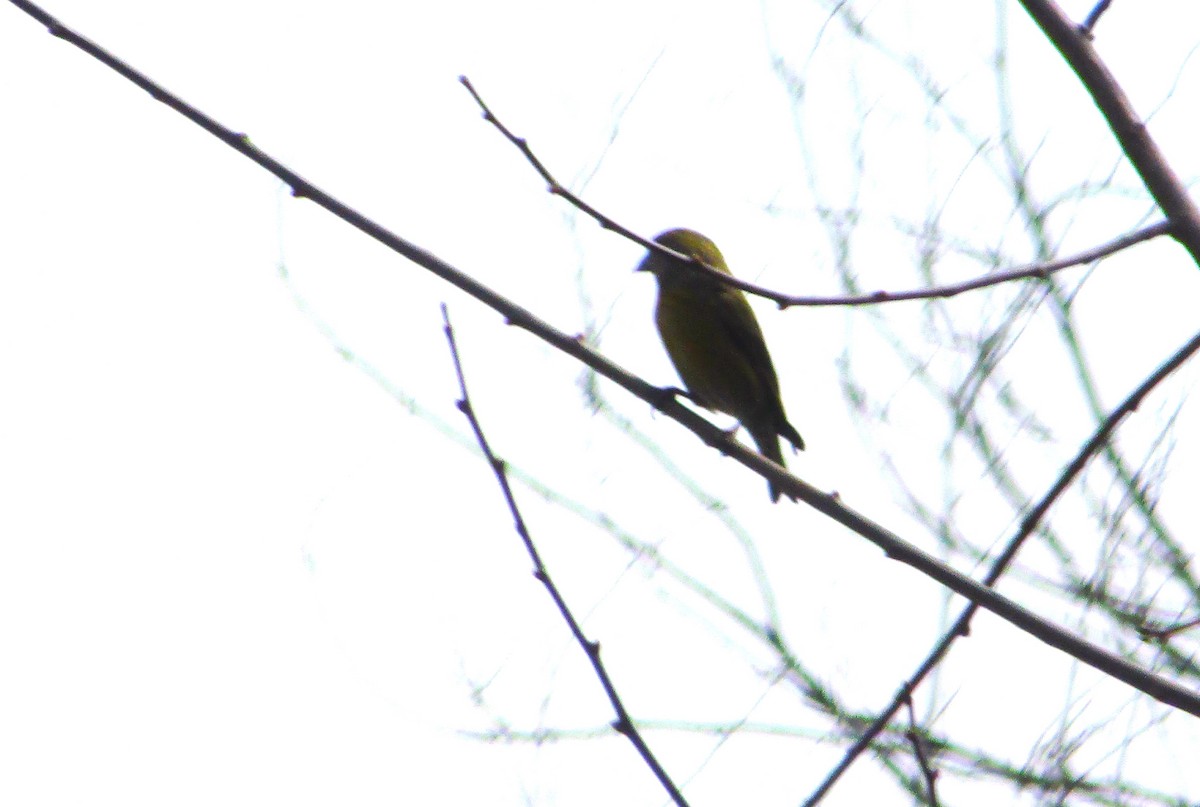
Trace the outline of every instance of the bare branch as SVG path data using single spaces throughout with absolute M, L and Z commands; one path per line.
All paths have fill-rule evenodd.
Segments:
M 1200 695 L 1175 682 L 1151 673 L 1128 660 L 1042 618 L 1008 598 L 957 571 L 843 504 L 838 496 L 820 491 L 760 454 L 727 437 L 726 433 L 653 385 L 615 365 L 577 339 L 554 328 L 530 312 L 427 251 L 398 236 L 307 181 L 252 144 L 246 136 L 233 132 L 88 40 L 70 30 L 27 0 L 10 0 L 49 26 L 52 33 L 88 53 L 294 188 L 294 194 L 305 197 L 371 237 L 504 315 L 509 323 L 525 328 L 542 340 L 582 362 L 651 405 L 698 436 L 702 441 L 833 519 L 880 547 L 889 557 L 905 563 L 1040 640 L 1166 704 L 1200 717 Z
M 1088 15 L 1081 27 L 1081 31 L 1086 34 L 1090 39 L 1094 34 L 1094 29 L 1100 18 L 1111 4 L 1112 0 L 1100 0 Z
M 812 297 L 784 295 L 746 283 L 735 284 L 747 291 L 776 301 L 784 308 L 792 306 L 853 306 L 923 299 L 949 298 L 965 292 L 1013 281 L 1036 278 L 1043 279 L 1060 270 L 1096 261 L 1140 243 L 1170 233 L 1170 223 L 1163 221 L 1116 238 L 1108 242 L 1068 257 L 1042 263 L 1031 264 L 952 285 L 896 292 L 879 291 L 864 295 L 833 297 Z
M 1089 35 L 1073 24 L 1053 0 L 1020 0 L 1023 6 L 1062 55 L 1092 97 L 1129 160 L 1142 179 L 1151 195 L 1171 223 L 1171 233 L 1188 251 L 1196 262 L 1200 265 L 1200 213 L 1184 186 L 1135 112 L 1131 103 L 1092 45 Z
M 1065 468 L 1045 495 L 1024 517 L 1017 532 L 996 558 L 983 581 L 986 586 L 992 587 L 1008 569 L 1020 548 L 1036 528 L 1054 503 L 1076 479 L 1093 456 L 1103 448 L 1121 421 L 1138 408 L 1144 398 L 1172 373 L 1200 350 L 1199 332 L 1149 376 L 1113 410 Z M 901 707 L 910 700 L 913 691 L 944 658 L 957 637 L 968 635 L 970 622 L 979 607 L 973 603 L 964 608 L 950 629 L 946 631 L 911 677 L 903 683 L 890 705 L 879 714 L 805 803 L 807 807 L 818 803 L 851 765 L 888 726 Z
M 1176 635 L 1196 627 L 1200 626 L 1200 617 L 1190 619 L 1169 625 L 1150 626 L 1149 624 L 1138 629 L 1138 633 L 1147 641 L 1153 641 L 1162 644 L 1167 642 Z
M 532 150 L 525 138 L 517 136 L 494 114 L 468 78 L 464 75 L 459 77 L 459 81 L 467 90 L 482 110 L 484 119 L 497 128 L 521 153 L 547 183 L 547 192 L 562 197 L 572 205 L 592 218 L 603 228 L 617 233 L 649 250 L 655 250 L 667 257 L 673 257 L 684 262 L 700 264 L 687 255 L 675 252 L 626 228 L 588 204 L 557 181 Z
M 916 720 L 911 698 L 906 703 L 909 720 L 909 728 L 904 735 L 912 747 L 920 769 L 925 780 L 929 805 L 933 807 L 940 807 L 936 789 L 937 772 L 932 766 L 928 758 Z
M 462 397 L 456 402 L 457 407 L 467 418 L 477 442 L 496 478 L 514 521 L 514 526 L 534 566 L 534 577 L 543 584 L 577 642 L 586 654 L 617 716 L 611 727 L 629 740 L 676 805 L 686 807 L 687 803 L 680 791 L 663 768 L 641 735 L 624 705 L 600 656 L 600 644 L 587 638 L 543 562 L 517 504 L 506 473 L 506 463 L 493 453 L 469 398 L 460 356 L 445 303 L 441 306 L 445 334 L 450 350 Z
M 1072 256 L 1048 262 L 1033 264 L 947 286 L 893 292 L 879 291 L 863 295 L 826 297 L 791 295 L 769 289 L 709 267 L 692 256 L 677 253 L 655 242 L 645 239 L 589 205 L 558 182 L 532 150 L 525 138 L 517 136 L 493 112 L 466 76 L 460 76 L 459 80 L 481 108 L 484 118 L 518 149 L 529 163 L 546 182 L 548 192 L 560 196 L 605 228 L 621 235 L 650 250 L 695 266 L 719 282 L 774 302 L 784 309 L 794 306 L 812 307 L 873 305 L 892 302 L 952 297 L 970 291 L 1018 280 L 1037 278 L 1043 279 L 1060 270 L 1095 261 L 1147 240 L 1170 233 L 1169 222 L 1160 222 Z

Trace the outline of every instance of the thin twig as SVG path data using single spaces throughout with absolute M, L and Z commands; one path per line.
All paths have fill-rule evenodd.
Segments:
M 1098 260 L 1142 242 L 1171 232 L 1169 222 L 1159 222 L 1069 257 L 1047 262 L 1031 264 L 956 284 L 929 288 L 889 292 L 882 290 L 861 295 L 824 297 L 787 294 L 758 285 L 707 266 L 692 256 L 677 253 L 630 230 L 588 204 L 561 184 L 548 170 L 529 145 L 526 139 L 515 134 L 492 110 L 466 76 L 460 76 L 459 80 L 480 107 L 484 119 L 495 127 L 509 142 L 513 144 L 547 184 L 547 191 L 562 198 L 593 219 L 603 228 L 617 233 L 648 249 L 682 262 L 691 264 L 721 283 L 774 302 L 784 309 L 791 307 L 859 306 L 914 300 L 950 298 L 962 293 L 1013 281 L 1036 278 L 1045 279 L 1057 271 Z
M 1108 242 L 1070 256 L 1042 263 L 1035 263 L 987 275 L 957 284 L 894 292 L 878 291 L 862 295 L 819 297 L 783 295 L 748 283 L 737 283 L 739 287 L 758 295 L 774 300 L 784 308 L 795 306 L 817 307 L 824 306 L 853 306 L 926 299 L 948 298 L 967 292 L 1008 282 L 1034 278 L 1043 279 L 1060 270 L 1096 261 L 1137 244 L 1170 233 L 1169 222 L 1162 221 L 1116 238 Z
M 651 751 L 630 717 L 600 656 L 600 644 L 587 638 L 550 574 L 537 549 L 517 504 L 506 473 L 506 463 L 494 454 L 483 432 L 482 427 L 470 401 L 460 355 L 444 302 L 441 307 L 445 332 L 461 393 L 456 405 L 468 420 L 477 442 L 496 478 L 514 521 L 514 526 L 534 566 L 534 577 L 544 585 L 575 639 L 587 656 L 617 717 L 611 726 L 630 741 L 676 805 L 686 807 L 687 802 Z
M 707 266 L 694 256 L 678 252 L 648 239 L 625 227 L 585 202 L 559 182 L 549 171 L 535 154 L 525 138 L 518 136 L 497 117 L 483 99 L 467 76 L 461 75 L 458 80 L 470 94 L 480 108 L 484 119 L 491 124 L 511 143 L 516 147 L 547 184 L 546 192 L 562 197 L 572 205 L 592 218 L 603 228 L 614 232 L 651 251 L 655 251 L 666 257 L 695 266 L 726 283 L 728 274 Z
M 1137 665 L 1046 620 L 934 558 L 844 504 L 838 496 L 824 493 L 760 454 L 729 438 L 726 433 L 653 385 L 615 365 L 576 338 L 552 327 L 529 311 L 427 251 L 402 238 L 307 181 L 252 144 L 246 136 L 235 133 L 70 29 L 27 0 L 10 0 L 48 26 L 50 32 L 86 52 L 290 185 L 295 195 L 305 197 L 376 240 L 505 316 L 508 323 L 521 327 L 566 354 L 572 356 L 690 430 L 705 443 L 775 484 L 782 491 L 795 497 L 882 548 L 888 556 L 910 566 L 1036 638 L 1166 704 L 1200 717 L 1200 695 L 1166 678 L 1151 673 Z
M 1100 0 L 1093 8 L 1080 27 L 1081 31 L 1091 39 L 1094 35 L 1094 29 L 1100 18 L 1111 4 L 1112 0 Z
M 1135 111 L 1132 104 L 1093 46 L 1089 36 L 1070 20 L 1053 0 L 1020 0 L 1022 5 L 1074 71 L 1104 117 L 1124 153 L 1171 225 L 1171 233 L 1200 264 L 1200 213 L 1186 188 Z
M 1154 626 L 1148 625 L 1136 628 L 1138 632 L 1144 640 L 1165 643 L 1178 634 L 1200 626 L 1200 616 L 1188 620 L 1168 625 L 1162 625 Z
M 1110 413 L 1062 472 L 1048 491 L 1023 519 L 1017 531 L 994 561 L 983 581 L 985 586 L 992 587 L 1008 569 L 1022 545 L 1038 526 L 1053 504 L 1075 480 L 1093 456 L 1103 448 L 1121 421 L 1135 410 L 1150 392 L 1200 350 L 1200 333 L 1199 332 L 1154 371 Z M 958 637 L 968 635 L 970 622 L 979 608 L 973 603 L 964 608 L 950 629 L 945 632 L 915 672 L 901 687 L 888 707 L 880 713 L 854 744 L 847 750 L 842 759 L 804 804 L 809 807 L 818 803 L 853 763 L 889 724 L 916 688 L 942 660 Z
M 937 771 L 933 768 L 927 756 L 918 728 L 911 697 L 906 703 L 909 719 L 909 729 L 904 733 L 912 747 L 920 769 L 925 780 L 929 806 L 938 807 L 939 803 L 936 790 Z

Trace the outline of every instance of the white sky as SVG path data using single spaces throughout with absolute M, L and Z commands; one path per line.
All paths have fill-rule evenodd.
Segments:
M 585 518 L 518 487 L 535 538 L 638 718 L 677 725 L 746 719 L 823 736 L 826 728 L 770 679 L 772 657 L 728 620 L 588 522 L 603 514 L 759 619 L 765 610 L 742 550 L 643 449 L 583 403 L 578 365 L 289 192 L 275 179 L 7 4 L 0 4 L 0 98 L 6 121 L 0 168 L 0 452 L 0 802 L 7 804 L 663 804 L 662 793 L 623 739 L 504 745 L 464 737 L 461 730 L 603 727 L 612 717 L 595 681 L 530 570 L 488 469 L 469 449 L 437 305 L 449 303 L 476 406 L 495 448 L 521 470 L 583 508 Z M 870 158 L 858 203 L 903 211 L 918 187 L 947 202 L 946 228 L 1001 240 L 1009 211 L 992 207 L 967 156 L 926 139 L 925 111 L 883 64 L 855 64 L 834 47 L 813 49 L 823 16 L 788 4 L 638 3 L 192 3 L 51 0 L 45 9 L 352 206 L 574 334 L 595 319 L 603 352 L 654 383 L 676 383 L 651 323 L 652 282 L 631 272 L 641 253 L 552 198 L 455 81 L 462 72 L 564 182 L 643 234 L 683 224 L 712 234 L 742 277 L 803 293 L 836 293 L 831 251 L 813 214 L 815 200 L 851 204 L 845 126 L 865 118 L 861 145 Z M 804 507 L 769 506 L 764 484 L 607 384 L 608 400 L 707 490 L 719 492 L 759 546 L 793 645 L 859 709 L 883 705 L 939 632 L 944 593 Z M 758 303 L 791 415 L 811 449 L 789 461 L 797 473 L 914 540 L 926 539 L 879 475 L 878 440 L 912 457 L 914 485 L 940 485 L 937 443 L 946 433 L 898 365 L 876 364 L 880 389 L 894 393 L 894 433 L 865 438 L 839 391 L 836 360 L 848 343 L 870 360 L 876 348 L 869 314 L 828 309 L 778 314 Z M 1061 719 L 1064 700 L 1105 705 L 1140 726 L 1155 710 L 995 620 L 981 618 L 925 704 L 944 730 L 1020 757 Z M 1103 264 L 1078 313 L 1111 404 L 1195 329 L 1196 271 L 1168 244 Z M 747 733 L 722 744 L 706 733 L 649 731 L 648 739 L 695 804 L 796 804 L 841 754 L 842 744 Z M 1118 0 L 1097 42 L 1144 113 L 1175 91 L 1151 127 L 1186 178 L 1196 176 L 1192 7 L 1179 1 L 1155 18 Z M 1061 63 L 1010 3 L 1009 24 L 1024 58 L 1011 89 L 1052 176 L 1102 173 L 1116 155 Z M 869 17 L 878 30 L 902 31 L 960 93 L 984 92 L 993 42 L 993 4 L 878 2 Z M 1200 798 L 1193 728 L 1175 719 L 1152 758 L 1121 761 L 1156 787 Z M 1137 194 L 1056 224 L 1066 252 L 1135 226 L 1148 205 Z M 864 287 L 913 287 L 912 257 L 883 242 L 856 257 Z M 769 66 L 768 44 L 807 71 L 808 117 L 794 112 Z M 826 803 L 867 804 L 896 789 L 866 761 Z M 963 517 L 984 543 L 1008 535 L 1012 514 L 982 504 Z M 1086 423 L 1029 464 L 1048 481 L 1091 426 Z M 1013 804 L 1011 791 L 949 791 L 946 803 Z M 340 356 L 323 327 L 391 385 L 390 391 Z M 1062 423 L 1073 404 L 1046 394 L 1047 421 Z M 1013 365 L 1054 376 L 1042 358 L 1014 351 Z M 1190 485 L 1194 460 L 1180 449 L 1173 482 Z

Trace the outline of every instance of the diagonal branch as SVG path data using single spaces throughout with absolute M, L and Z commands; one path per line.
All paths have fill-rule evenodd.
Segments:
M 1081 27 L 1082 31 L 1088 35 L 1089 37 L 1093 35 L 1094 29 L 1100 18 L 1111 4 L 1112 0 L 1100 0 L 1089 13 Z
M 1130 162 L 1143 181 L 1147 189 L 1170 222 L 1173 235 L 1188 251 L 1196 262 L 1200 265 L 1200 213 L 1183 184 L 1136 113 L 1130 101 L 1091 43 L 1089 32 L 1073 23 L 1053 0 L 1021 0 L 1022 5 L 1062 55 L 1091 96 Z
M 1069 257 L 1041 263 L 1035 263 L 1007 271 L 995 273 L 956 284 L 930 288 L 891 292 L 883 290 L 860 295 L 825 297 L 791 295 L 761 286 L 706 266 L 694 257 L 677 253 L 630 230 L 586 202 L 562 185 L 545 166 L 524 138 L 517 135 L 494 113 L 466 76 L 460 76 L 459 80 L 480 107 L 484 118 L 515 146 L 546 183 L 548 192 L 561 197 L 594 220 L 603 228 L 615 232 L 648 249 L 683 262 L 692 264 L 718 282 L 775 302 L 782 308 L 797 306 L 809 307 L 874 305 L 882 303 L 952 297 L 966 292 L 1014 281 L 1034 278 L 1043 279 L 1060 270 L 1096 261 L 1145 241 L 1170 233 L 1170 222 L 1159 222 Z
M 306 198 L 403 256 L 505 316 L 509 323 L 521 327 L 566 354 L 572 356 L 690 430 L 710 446 L 883 549 L 888 557 L 901 561 L 1036 638 L 1166 704 L 1200 717 L 1200 696 L 1181 685 L 1149 671 L 1032 613 L 1012 600 L 962 574 L 843 504 L 838 495 L 825 493 L 787 472 L 783 467 L 742 445 L 710 422 L 654 386 L 613 363 L 576 338 L 552 327 L 529 311 L 427 251 L 406 240 L 329 195 L 253 145 L 245 135 L 235 133 L 93 43 L 68 28 L 27 0 L 10 1 L 47 25 L 51 33 L 83 50 L 290 185 L 295 196 Z
M 480 107 L 484 119 L 493 125 L 511 143 L 516 147 L 547 184 L 547 192 L 565 199 L 572 205 L 596 221 L 602 228 L 615 232 L 649 250 L 681 262 L 693 265 L 712 276 L 726 282 L 727 274 L 707 266 L 697 258 L 691 255 L 677 252 L 654 241 L 646 239 L 590 205 L 559 182 L 535 154 L 525 138 L 518 136 L 495 115 L 466 75 L 459 75 L 459 81 Z
M 1067 466 L 1041 500 L 1025 515 L 1017 531 L 994 561 L 983 581 L 986 586 L 993 586 L 1007 570 L 1028 537 L 1033 533 L 1054 503 L 1074 481 L 1093 457 L 1105 446 L 1121 421 L 1136 410 L 1150 392 L 1200 350 L 1199 332 L 1149 376 L 1113 410 Z M 912 693 L 945 656 L 956 639 L 968 634 L 970 622 L 979 608 L 973 603 L 964 608 L 950 629 L 944 634 L 912 676 L 905 681 L 889 706 L 879 714 L 804 804 L 808 807 L 820 801 L 853 763 L 890 723 L 902 706 L 910 702 Z
M 543 562 L 517 504 L 507 474 L 507 463 L 493 453 L 469 398 L 460 356 L 445 303 L 442 307 L 444 328 L 461 394 L 457 406 L 467 419 L 478 444 L 496 478 L 514 521 L 514 525 L 534 566 L 534 577 L 543 584 L 577 642 L 586 654 L 617 717 L 611 726 L 629 740 L 676 805 L 686 807 L 687 803 L 683 796 L 657 759 L 634 724 L 600 656 L 600 643 L 588 639 Z
M 1040 263 L 1035 263 L 1005 271 L 989 274 L 964 282 L 928 288 L 893 292 L 879 291 L 866 294 L 835 297 L 814 297 L 783 295 L 748 283 L 737 283 L 739 287 L 754 294 L 775 300 L 783 308 L 794 306 L 818 307 L 827 306 L 856 306 L 891 302 L 954 297 L 962 293 L 1018 280 L 1031 279 L 1044 279 L 1063 269 L 1094 262 L 1140 243 L 1170 233 L 1170 223 L 1163 221 L 1115 238 L 1108 242 L 1070 256 Z

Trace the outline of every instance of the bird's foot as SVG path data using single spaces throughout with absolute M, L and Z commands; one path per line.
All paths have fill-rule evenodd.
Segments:
M 655 409 L 662 409 L 665 404 L 670 400 L 679 397 L 686 398 L 690 400 L 695 401 L 694 397 L 686 390 L 673 386 L 659 389 L 651 402 Z

